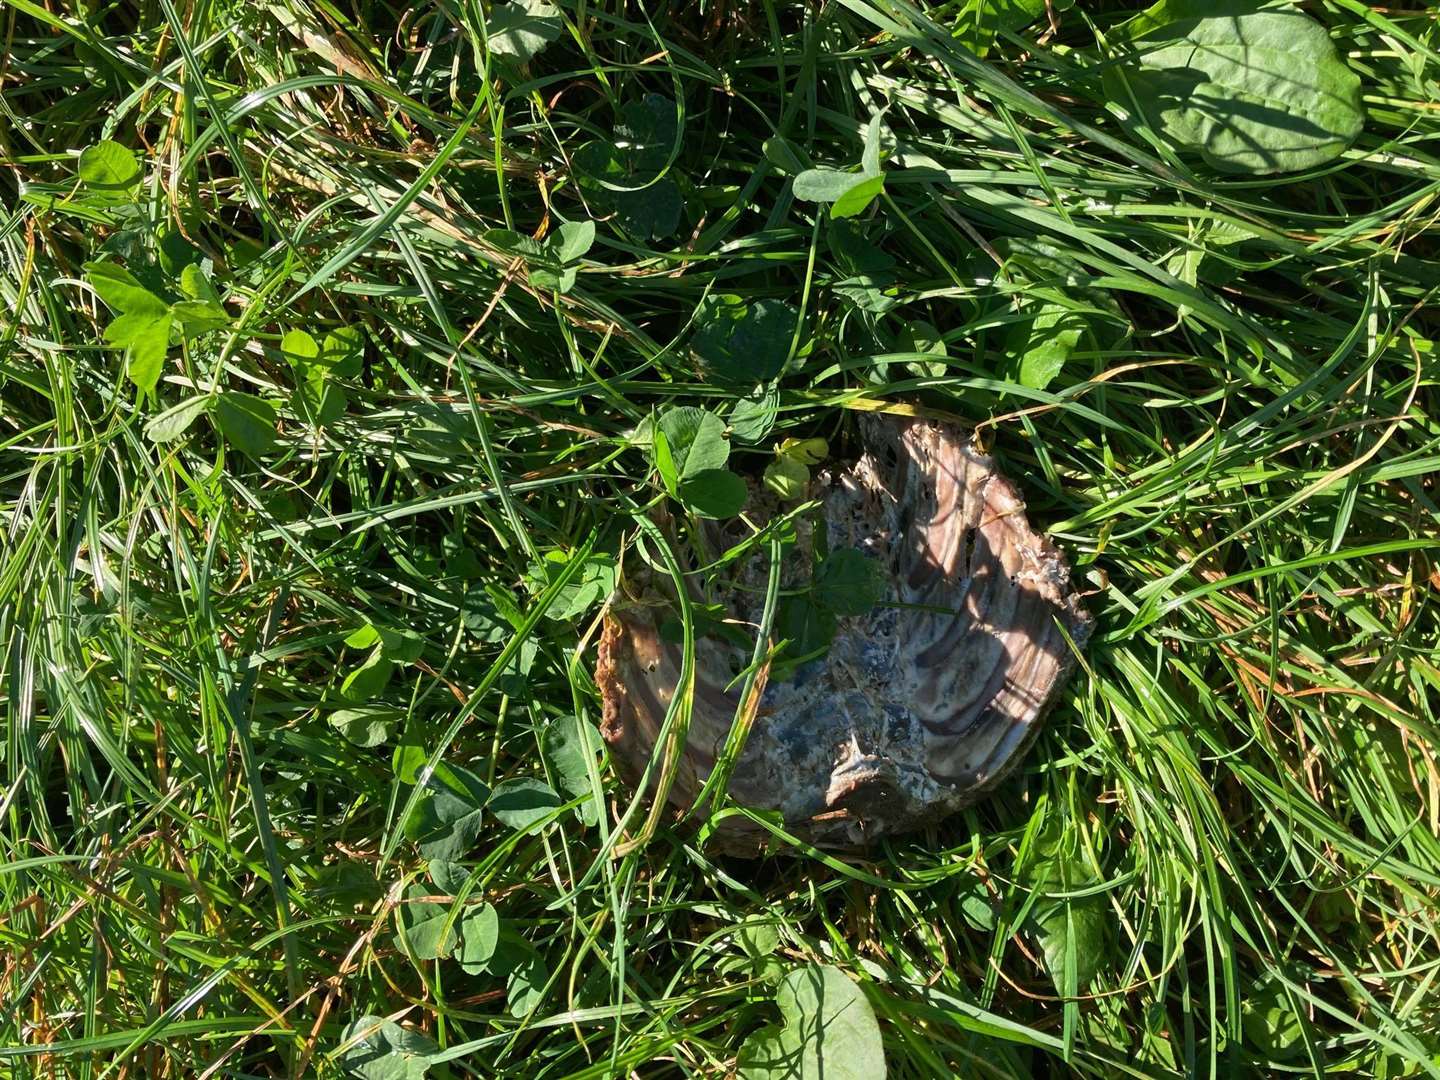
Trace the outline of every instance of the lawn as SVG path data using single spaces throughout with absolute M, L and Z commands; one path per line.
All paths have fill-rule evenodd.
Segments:
M 1424 0 L 1162 1 L 1146 15 L 1108 0 L 722 2 L 275 0 L 0 0 L 0 691 L 0 1075 L 17 1077 L 804 1077 L 1440 1075 L 1440 318 L 1440 17 Z M 746 810 L 721 797 L 693 815 L 650 809 L 602 747 L 595 668 L 604 615 L 643 566 L 669 567 L 701 513 L 730 518 L 759 560 L 783 546 L 733 505 L 741 477 L 804 510 L 814 472 L 853 460 L 866 416 L 937 417 L 972 435 L 1024 492 L 1030 520 L 1064 551 L 1095 630 L 1037 742 L 994 794 L 942 823 L 848 852 L 810 848 L 777 823 L 764 858 L 724 854 L 711 830 Z M 687 487 L 656 440 L 683 407 L 707 410 L 727 477 Z M 725 613 L 691 604 L 676 633 L 703 637 Z

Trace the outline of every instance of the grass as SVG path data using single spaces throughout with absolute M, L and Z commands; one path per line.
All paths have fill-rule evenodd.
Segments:
M 3 0 L 0 216 L 0 631 L 4 721 L 0 888 L 0 1074 L 18 1077 L 341 1076 L 345 1025 L 366 1014 L 397 1017 L 447 1050 L 431 1076 L 725 1076 L 746 1036 L 777 1019 L 769 973 L 819 960 L 858 978 L 879 1019 L 891 1076 L 1440 1075 L 1440 828 L 1436 290 L 1440 21 L 1421 4 L 1308 1 L 1364 84 L 1366 131 L 1340 159 L 1302 175 L 1222 175 L 1115 121 L 1094 62 L 1125 4 L 1077 3 L 970 56 L 948 34 L 966 5 L 933 4 L 929 23 L 890 0 L 649 6 L 565 2 L 563 32 L 525 68 L 485 38 L 481 3 L 170 0 L 84 4 Z M 592 671 L 600 603 L 536 580 L 537 559 L 594 548 L 565 566 L 603 592 L 606 554 L 632 560 L 663 489 L 631 433 L 652 412 L 683 403 L 728 412 L 737 392 L 699 370 L 686 344 L 703 297 L 784 300 L 802 313 L 773 431 L 730 463 L 757 476 L 783 437 L 821 437 L 843 455 L 859 411 L 918 406 L 976 425 L 1073 563 L 1098 628 L 1081 670 L 1016 779 L 959 819 L 848 861 L 804 851 L 756 862 L 722 858 L 668 817 L 648 843 L 617 855 L 615 821 L 631 798 L 603 761 L 588 790 L 523 830 L 487 815 L 451 886 L 435 882 L 399 823 L 412 795 L 396 767 L 428 759 L 466 766 L 485 782 L 556 775 L 544 742 L 563 717 L 598 718 Z M 105 250 L 141 266 L 204 257 L 233 323 L 170 350 L 155 402 L 136 399 L 82 266 Z M 684 203 L 675 235 L 640 240 L 610 213 L 616 194 L 576 183 L 572 160 L 649 93 L 680 106 L 663 165 Z M 518 982 L 418 957 L 393 932 L 408 895 L 484 897 L 537 959 Z M 817 204 L 797 202 L 763 144 L 777 135 L 824 165 L 857 163 L 870 114 L 887 104 L 887 190 L 845 233 Z M 296 415 L 282 335 L 349 327 L 365 342 L 344 415 L 320 429 Z M 368 621 L 417 634 L 423 647 L 376 691 L 389 741 L 359 748 L 332 725 L 343 681 L 367 656 L 344 640 Z M 251 458 L 200 418 L 177 440 L 152 442 L 145 426 L 162 409 L 215 390 L 280 401 L 278 441 Z M 538 288 L 488 230 L 536 233 L 593 218 L 598 234 L 566 296 Z M 1014 357 L 1041 300 L 1066 305 L 1088 330 L 1048 388 L 1021 386 Z M 106 137 L 137 151 L 144 177 L 123 199 L 87 197 L 74 154 Z M 917 368 L 895 334 L 917 319 L 940 329 L 949 357 Z M 523 643 L 481 586 L 487 585 L 534 631 Z M 1055 947 L 1085 974 L 1057 994 Z

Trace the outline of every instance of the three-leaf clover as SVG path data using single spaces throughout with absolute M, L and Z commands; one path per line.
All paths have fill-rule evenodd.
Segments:
M 438 1045 L 426 1036 L 377 1015 L 364 1015 L 348 1026 L 342 1034 L 342 1044 L 346 1045 L 339 1058 L 348 1073 L 363 1080 L 425 1080 L 431 1057 L 440 1051 Z
M 387 685 L 397 665 L 413 663 L 419 658 L 423 650 L 423 638 L 410 631 L 378 626 L 369 622 L 343 639 L 344 644 L 351 648 L 371 650 L 362 664 L 348 673 L 341 684 L 341 695 L 350 702 L 365 703 L 376 697 Z
M 490 789 L 477 775 L 463 767 L 440 762 L 426 781 L 426 795 L 405 825 L 406 835 L 416 842 L 422 855 L 429 860 L 454 861 L 469 853 L 479 836 L 486 804 L 490 796 Z M 423 750 L 420 755 L 423 764 Z
M 344 413 L 347 406 L 347 396 L 343 387 L 336 380 L 348 374 L 358 374 L 360 345 L 358 335 L 348 327 L 327 335 L 322 343 L 318 343 L 308 332 L 298 329 L 289 330 L 281 341 L 281 353 L 294 370 L 296 383 L 291 399 L 293 411 L 318 427 L 328 425 Z
M 124 351 L 126 374 L 144 395 L 152 395 L 158 383 L 170 345 L 228 325 L 230 318 L 199 268 L 181 278 L 181 284 L 187 295 L 185 299 L 170 301 L 161 297 L 126 268 L 112 261 L 93 261 L 85 264 L 87 277 L 94 291 L 117 316 L 107 325 L 103 336 L 107 345 Z
M 690 346 L 708 373 L 720 381 L 751 386 L 774 379 L 783 372 L 789 359 L 800 313 L 791 305 L 776 299 L 747 300 L 735 294 L 711 294 L 703 299 L 695 316 L 696 330 Z
M 581 146 L 572 157 L 577 183 L 596 206 L 613 212 L 617 221 L 632 238 L 644 242 L 669 236 L 678 229 L 684 201 L 669 162 L 678 147 L 679 131 L 675 101 L 653 92 L 625 106 L 610 138 L 594 140 Z
M 550 816 L 554 810 L 562 804 L 556 792 L 541 779 L 530 777 L 520 777 L 506 780 L 496 786 L 490 797 L 487 808 L 498 820 L 518 831 Z
M 487 241 L 508 254 L 525 259 L 528 267 L 528 280 L 534 288 L 551 290 L 564 294 L 572 288 L 577 278 L 577 268 L 574 264 L 588 252 L 594 242 L 595 226 L 591 220 L 564 223 L 543 241 L 511 230 L 490 230 L 484 235 Z
M 718 518 L 734 517 L 743 507 L 749 493 L 744 481 L 725 467 L 730 451 L 723 421 L 713 413 L 694 407 L 686 406 L 666 410 L 654 427 L 652 450 L 654 463 L 668 492 L 693 512 L 703 517 Z

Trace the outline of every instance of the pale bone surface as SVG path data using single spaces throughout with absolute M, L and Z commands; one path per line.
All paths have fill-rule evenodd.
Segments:
M 880 417 L 862 421 L 865 452 L 848 470 L 816 479 L 831 551 L 850 545 L 881 562 L 889 583 L 887 600 L 921 607 L 878 605 L 866 615 L 843 619 L 828 655 L 765 683 L 755 720 L 728 788 L 735 800 L 755 808 L 781 811 L 788 830 L 820 846 L 853 847 L 879 836 L 930 824 L 975 801 L 1001 780 L 1028 747 L 1090 633 L 1091 622 L 1076 598 L 1062 553 L 1031 529 L 1015 487 L 955 429 L 934 422 Z M 663 640 L 657 628 L 674 611 L 649 584 L 633 602 L 615 605 L 603 635 L 597 679 L 604 699 L 603 731 L 623 772 L 636 779 L 650 757 L 681 672 L 681 647 Z M 739 688 L 726 689 L 749 659 L 748 651 L 710 636 L 697 640 L 693 713 L 671 801 L 687 808 L 712 768 L 740 707 Z M 717 598 L 743 623 L 758 623 L 766 564 L 761 554 Z M 722 842 L 733 851 L 755 850 L 765 833 L 741 817 Z M 795 563 L 808 567 L 808 537 L 802 534 Z M 710 538 L 721 546 L 738 538 L 715 526 Z M 752 498 L 751 520 L 765 517 L 763 499 Z M 785 585 L 797 584 L 796 571 L 787 565 Z

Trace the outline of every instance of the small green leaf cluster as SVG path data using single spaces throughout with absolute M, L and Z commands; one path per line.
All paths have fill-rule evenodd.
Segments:
M 803 498 L 810 479 L 810 467 L 820 463 L 828 454 L 828 446 L 825 440 L 817 438 L 805 439 L 785 438 L 775 450 L 775 457 L 766 467 L 763 477 L 765 485 L 784 501 L 797 501 Z
M 163 297 L 124 266 L 107 259 L 85 263 L 86 276 L 93 290 L 116 315 L 104 330 L 104 343 L 124 352 L 126 374 L 143 395 L 153 395 L 162 373 L 165 357 L 172 346 L 229 325 L 231 320 L 207 275 L 197 263 L 186 265 L 179 275 L 179 298 Z
M 527 65 L 540 53 L 560 38 L 564 28 L 564 20 L 559 8 L 545 0 L 510 0 L 491 6 L 485 25 L 488 49 L 491 55 L 522 66 Z
M 799 313 L 791 304 L 777 299 L 748 300 L 736 294 L 709 294 L 700 302 L 695 315 L 696 330 L 691 341 L 691 350 L 705 372 L 720 383 L 749 387 L 773 381 L 785 372 L 795 347 Z
M 370 650 L 364 661 L 347 673 L 341 683 L 340 694 L 346 705 L 328 715 L 329 723 L 355 745 L 371 748 L 391 740 L 401 719 L 400 711 L 376 700 L 389 683 L 397 667 L 417 661 L 423 652 L 423 638 L 411 631 L 379 626 L 368 622 L 344 639 L 344 644 L 351 649 Z
M 879 563 L 856 548 L 840 548 L 824 555 L 817 563 L 809 588 L 782 597 L 776 613 L 774 636 L 785 643 L 783 657 L 772 666 L 772 676 L 783 677 L 793 672 L 799 665 L 822 655 L 829 649 L 838 630 L 838 618 L 863 616 L 886 598 L 887 580 Z
M 748 490 L 743 479 L 726 468 L 731 448 L 725 433 L 725 423 L 715 414 L 696 407 L 685 406 L 666 410 L 651 427 L 653 463 L 667 491 L 693 513 L 705 518 L 729 518 L 739 513 L 747 500 Z
M 577 278 L 578 268 L 575 264 L 591 249 L 595 235 L 595 222 L 587 221 L 566 222 L 542 241 L 511 230 L 490 230 L 485 235 L 486 241 L 506 254 L 526 261 L 529 283 L 535 288 L 565 294 L 573 287 Z
M 624 107 L 610 137 L 593 140 L 577 148 L 572 158 L 575 181 L 593 207 L 614 215 L 615 220 L 632 240 L 642 243 L 667 238 L 677 232 L 685 204 L 672 162 L 679 151 L 680 126 L 676 101 L 659 94 L 649 93 Z
M 882 169 L 881 133 L 883 110 L 872 115 L 866 129 L 862 159 L 858 172 L 819 167 L 806 169 L 794 177 L 792 187 L 795 197 L 804 201 L 828 203 L 832 220 L 853 217 L 863 212 L 884 191 L 885 175 Z
M 291 401 L 293 411 L 316 427 L 329 426 L 345 412 L 348 402 L 346 391 L 339 380 L 356 378 L 362 371 L 363 338 L 356 327 L 343 327 L 330 333 L 319 344 L 306 330 L 292 329 L 282 337 L 281 351 L 293 370 L 296 382 Z
M 806 1077 L 823 1077 L 827 1080 L 883 1080 L 886 1074 L 883 1040 L 874 1010 L 862 989 L 841 970 L 828 965 L 812 964 L 790 971 L 780 982 L 774 999 L 783 1023 L 767 1025 L 747 1038 L 739 1053 L 738 1072 L 742 1080 L 784 1080 Z

